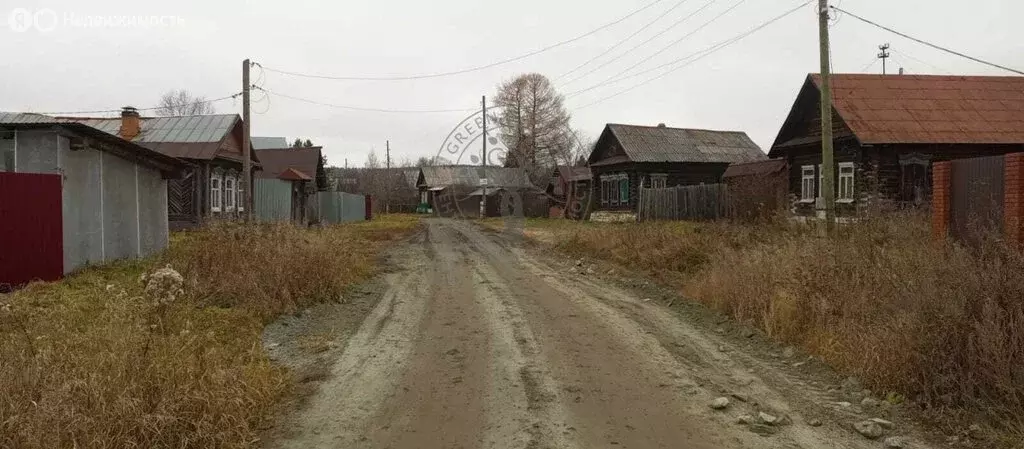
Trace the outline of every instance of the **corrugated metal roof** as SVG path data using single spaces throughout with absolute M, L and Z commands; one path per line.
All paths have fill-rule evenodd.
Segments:
M 732 131 L 723 131 L 615 124 L 607 124 L 608 127 L 618 140 L 629 159 L 633 162 L 661 163 L 667 162 L 714 163 L 727 163 L 757 161 L 766 159 L 766 155 L 761 150 L 744 132 Z
M 162 170 L 170 171 L 183 169 L 186 165 L 172 156 L 153 149 L 146 145 L 128 141 L 117 136 L 117 130 L 111 133 L 69 118 L 55 117 L 33 113 L 0 112 L 0 125 L 35 127 L 51 125 L 64 127 L 100 140 L 111 145 L 122 145 L 139 155 L 150 165 Z
M 308 175 L 315 176 L 321 155 L 321 147 L 306 147 L 300 148 L 265 149 L 255 151 L 261 163 L 264 169 L 256 174 L 258 178 L 277 178 L 289 169 L 294 169 Z
M 218 156 L 219 145 L 240 119 L 237 114 L 216 114 L 210 115 L 161 117 L 141 117 L 141 132 L 131 141 L 172 157 L 195 159 L 212 159 Z M 113 118 L 59 117 L 63 120 L 79 122 L 117 136 L 123 120 L 119 117 Z M 241 160 L 240 154 L 236 160 Z
M 309 181 L 313 179 L 313 177 L 306 173 L 302 171 L 298 170 L 294 168 L 288 168 L 277 176 L 278 179 L 293 181 Z
M 831 77 L 835 109 L 862 144 L 889 144 L 893 143 L 942 144 L 968 143 L 993 144 L 1024 144 L 1024 76 L 959 76 L 838 74 Z M 820 88 L 820 76 L 812 73 L 808 78 L 816 88 Z
M 724 173 L 723 178 L 758 175 L 764 175 L 778 172 L 784 170 L 788 162 L 784 159 L 770 159 L 762 161 L 730 164 Z
M 526 188 L 532 185 L 525 170 L 518 168 L 470 166 L 430 166 L 420 168 L 423 174 L 425 186 L 430 187 L 444 187 L 456 185 L 465 186 L 480 186 L 480 178 L 486 178 L 490 187 Z
M 285 148 L 289 146 L 285 137 L 268 137 L 252 136 L 251 141 L 253 148 L 257 150 L 266 149 L 274 149 Z

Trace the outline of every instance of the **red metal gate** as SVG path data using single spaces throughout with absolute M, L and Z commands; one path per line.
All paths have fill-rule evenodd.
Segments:
M 61 179 L 60 175 L 0 172 L 0 291 L 35 280 L 53 281 L 60 278 L 63 273 L 63 245 Z

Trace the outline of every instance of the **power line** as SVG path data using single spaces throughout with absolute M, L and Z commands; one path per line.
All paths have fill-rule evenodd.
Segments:
M 610 82 L 617 77 L 624 74 L 650 60 L 660 54 L 676 45 L 705 28 L 733 10 L 745 2 L 747 0 L 740 0 L 727 9 L 682 37 L 672 42 L 650 55 L 644 58 L 623 70 L 618 72 L 605 80 L 606 82 Z M 571 95 L 574 95 L 594 88 L 594 85 L 592 87 L 575 92 Z
M 48 115 L 70 115 L 87 114 L 110 113 L 117 113 L 122 112 L 123 108 L 118 108 L 116 109 L 103 110 L 83 111 L 46 112 L 40 112 L 35 114 Z M 209 100 L 204 100 L 180 105 L 183 106 L 188 106 L 211 103 L 236 98 L 241 95 L 241 92 L 231 95 Z M 142 108 L 136 108 L 137 111 L 147 111 L 165 109 L 165 106 L 154 106 L 156 107 Z
M 601 64 L 585 73 L 566 81 L 563 85 L 569 84 L 587 76 L 633 52 L 637 49 L 659 37 L 672 30 L 695 15 L 702 11 L 718 0 L 710 0 L 696 10 L 673 23 L 652 36 L 633 46 L 624 52 Z M 608 53 L 606 52 L 599 56 Z
M 928 66 L 934 69 L 939 72 L 950 74 L 951 72 L 928 62 L 915 57 L 908 54 L 902 51 L 894 49 L 890 49 L 891 52 L 901 56 L 917 62 Z
M 634 32 L 625 38 L 619 41 L 599 54 L 570 70 L 558 76 L 553 80 L 556 81 L 570 74 L 607 54 L 619 46 L 623 44 L 642 32 L 688 1 L 689 0 L 681 0 L 673 6 L 649 22 L 639 28 Z
M 652 68 L 616 79 L 610 79 L 600 83 L 566 94 L 567 97 L 572 97 L 584 92 L 598 88 L 607 85 L 613 84 L 664 68 L 678 64 L 709 51 L 714 51 L 721 46 L 728 45 L 753 33 L 773 23 L 794 12 L 814 0 L 808 0 L 807 2 L 785 13 L 746 31 L 730 38 L 712 45 L 703 49 Z
M 864 72 L 878 63 L 879 59 L 876 55 L 875 57 L 872 57 L 871 61 L 860 69 L 858 72 Z
M 587 37 L 605 29 L 618 24 L 647 9 L 659 3 L 664 0 L 654 0 L 646 5 L 620 18 L 580 35 L 542 48 L 534 51 L 510 58 L 483 65 L 453 71 L 424 74 L 400 76 L 337 76 L 308 74 L 266 67 L 258 63 L 256 64 L 268 71 L 299 77 L 336 80 L 365 81 L 392 81 L 436 78 L 463 74 L 482 70 L 517 61 L 551 50 Z
M 856 19 L 879 28 L 935 49 L 959 56 L 982 64 L 1012 72 L 1017 74 L 1024 75 L 1024 71 L 1018 70 L 997 64 L 974 57 L 919 39 L 869 20 L 835 6 L 830 6 L 831 8 L 844 13 Z
M 461 112 L 476 111 L 476 108 L 454 109 L 418 110 L 410 110 L 362 107 L 346 105 L 331 104 L 275 92 L 262 87 L 255 86 L 255 89 L 260 90 L 268 94 L 297 101 L 303 102 L 316 105 L 342 109 L 366 112 L 399 113 L 406 113 L 410 114 L 421 113 L 442 113 Z
M 737 42 L 774 23 L 788 16 L 814 1 L 815 0 L 807 0 L 807 1 L 764 23 L 741 34 L 706 49 L 702 51 L 668 64 L 673 64 L 676 62 L 686 62 L 661 74 L 643 81 L 623 90 L 595 101 L 573 109 L 577 110 L 592 106 L 610 99 L 621 95 L 668 75 L 712 54 Z M 687 61 L 685 60 L 696 55 L 696 57 Z

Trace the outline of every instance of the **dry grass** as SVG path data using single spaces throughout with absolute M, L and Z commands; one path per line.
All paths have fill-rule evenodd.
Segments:
M 90 269 L 56 284 L 35 284 L 0 299 L 0 362 L 0 447 L 22 448 L 125 447 L 234 448 L 251 447 L 268 409 L 288 388 L 288 374 L 268 361 L 259 342 L 263 325 L 273 317 L 312 302 L 338 299 L 346 287 L 371 275 L 382 245 L 416 226 L 415 217 L 388 217 L 374 221 L 322 229 L 218 224 L 204 231 L 173 236 L 172 249 L 160 257 Z M 170 306 L 161 309 L 146 297 L 138 276 L 169 263 L 184 275 L 187 288 Z
M 559 220 L 543 226 L 560 234 L 557 246 L 569 254 L 593 256 L 646 271 L 651 276 L 679 287 L 686 295 L 742 321 L 760 327 L 776 340 L 798 345 L 828 361 L 840 371 L 860 377 L 876 391 L 899 393 L 929 407 L 934 417 L 983 417 L 1019 438 L 1024 415 L 1024 256 L 993 241 L 982 250 L 970 250 L 949 242 L 935 242 L 930 236 L 926 217 L 894 216 L 845 226 L 833 236 L 825 238 L 819 229 L 780 223 L 752 226 L 666 222 L 638 224 L 578 224 Z

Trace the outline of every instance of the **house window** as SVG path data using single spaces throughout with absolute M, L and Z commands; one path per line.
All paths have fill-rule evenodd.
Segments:
M 841 202 L 853 202 L 854 198 L 854 186 L 855 172 L 854 163 L 851 162 L 839 163 L 839 172 L 838 185 L 839 189 L 837 197 L 837 200 Z
M 651 174 L 651 188 L 662 189 L 667 187 L 667 175 L 663 174 Z
M 221 212 L 221 202 L 222 198 L 221 193 L 221 174 L 212 174 L 210 182 L 210 189 L 211 187 L 210 197 L 211 211 L 216 212 Z
M 801 202 L 813 202 L 815 197 L 815 166 L 811 165 L 805 165 L 801 167 Z
M 602 205 L 616 206 L 622 204 L 628 204 L 629 195 L 628 178 L 627 174 L 617 174 L 613 175 L 601 176 L 601 191 Z
M 226 211 L 234 211 L 236 198 L 235 193 L 235 178 L 227 176 L 224 178 L 225 192 L 225 207 Z

